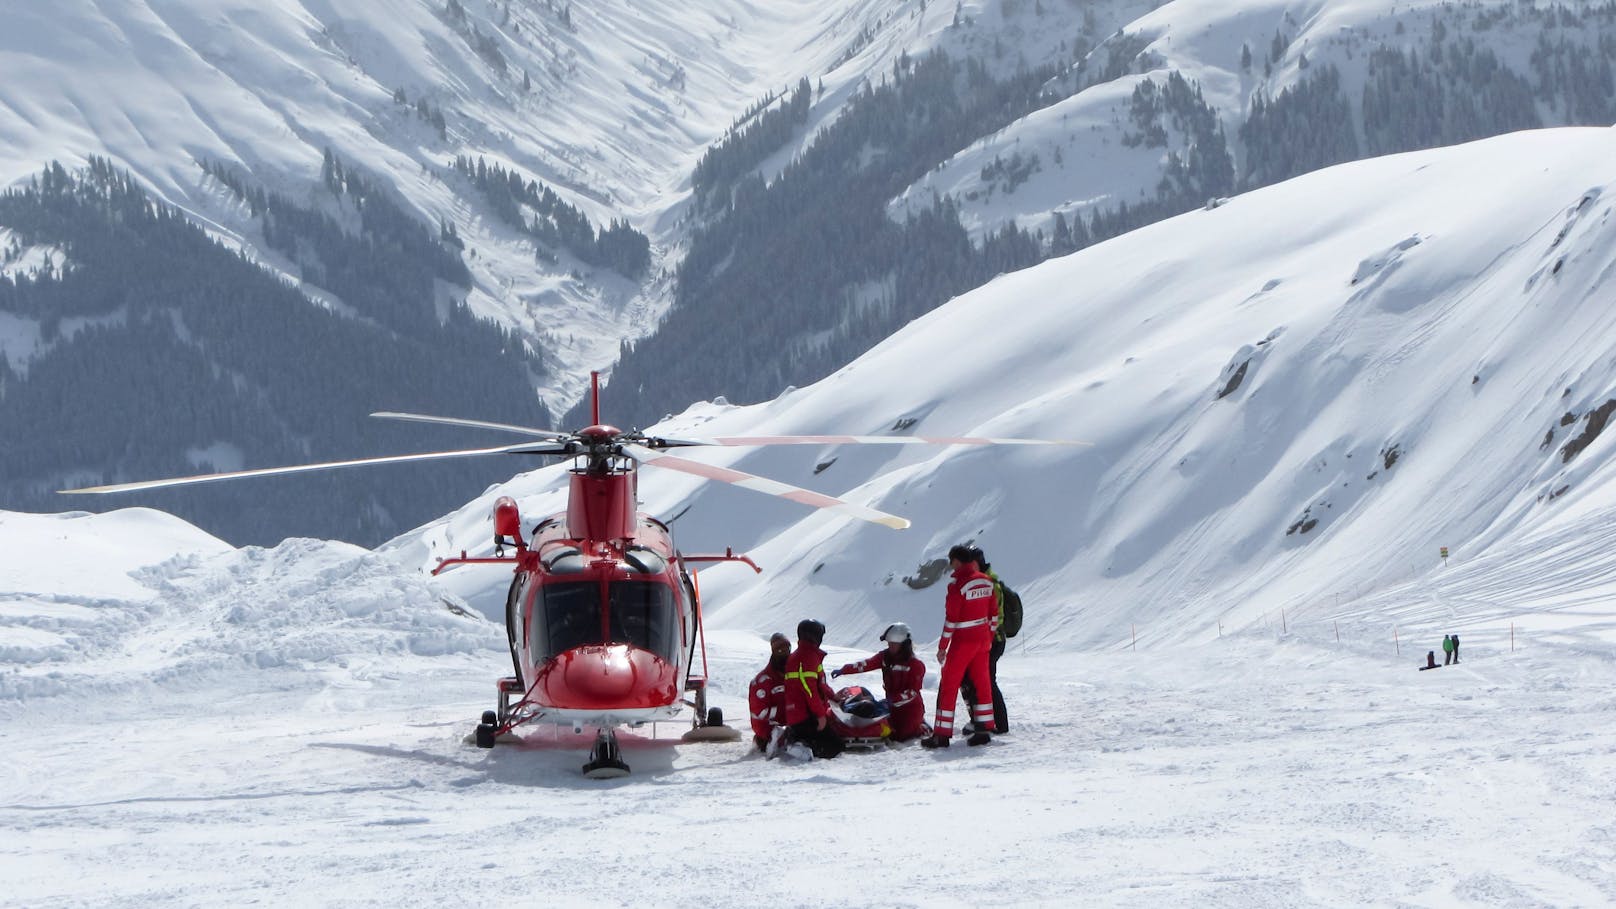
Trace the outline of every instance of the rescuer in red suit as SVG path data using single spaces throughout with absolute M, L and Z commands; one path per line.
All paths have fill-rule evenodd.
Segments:
M 979 699 L 992 691 L 989 675 L 989 659 L 996 627 L 998 605 L 996 588 L 992 579 L 977 567 L 972 548 L 957 544 L 948 552 L 953 575 L 945 598 L 945 620 L 938 653 L 941 669 L 933 734 L 921 741 L 926 748 L 948 747 L 955 724 L 955 705 L 962 680 L 968 675 L 977 694 L 969 709 L 977 731 L 967 740 L 970 745 L 986 744 L 995 725 L 992 700 L 984 702 Z
M 785 675 L 785 724 L 790 728 L 793 741 L 808 745 L 815 757 L 833 758 L 843 750 L 844 742 L 828 727 L 830 703 L 838 699 L 826 680 L 823 667 L 824 653 L 821 648 L 826 627 L 817 620 L 802 620 L 797 628 L 798 646 L 788 657 Z
M 920 737 L 925 730 L 925 707 L 921 691 L 926 665 L 914 656 L 911 632 L 906 624 L 896 622 L 884 631 L 881 639 L 887 643 L 886 649 L 860 661 L 844 665 L 830 674 L 834 677 L 881 669 L 888 708 L 892 739 L 903 741 Z
M 751 681 L 748 695 L 751 724 L 754 734 L 754 741 L 759 750 L 767 750 L 774 729 L 785 726 L 784 708 L 786 664 L 791 652 L 790 640 L 783 634 L 776 632 L 770 639 L 771 654 L 769 662 Z

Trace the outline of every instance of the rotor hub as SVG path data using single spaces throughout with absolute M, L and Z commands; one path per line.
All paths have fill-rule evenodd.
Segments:
M 603 424 L 597 424 L 585 428 L 576 432 L 576 437 L 587 445 L 593 446 L 606 444 L 617 440 L 622 434 L 620 430 L 614 426 Z

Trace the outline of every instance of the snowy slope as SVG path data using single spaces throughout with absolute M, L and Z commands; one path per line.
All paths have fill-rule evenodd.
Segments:
M 474 310 L 507 323 L 552 355 L 560 369 L 539 391 L 557 411 L 579 395 L 586 369 L 608 366 L 622 341 L 647 334 L 668 302 L 668 284 L 658 273 L 676 267 L 685 231 L 684 206 L 694 163 L 755 101 L 807 77 L 823 88 L 808 130 L 766 166 L 779 167 L 806 144 L 862 80 L 879 78 L 901 56 L 935 48 L 980 56 L 996 71 L 1073 56 L 1080 33 L 1097 39 L 1154 7 L 1148 0 L 1042 4 L 881 2 L 771 3 L 735 0 L 665 8 L 622 0 L 586 4 L 419 0 L 223 3 L 158 0 L 119 4 L 77 1 L 9 10 L 0 54 L 0 187 L 28 179 L 53 159 L 73 168 L 94 153 L 129 169 L 157 194 L 273 269 L 282 259 L 264 247 L 241 206 L 196 167 L 199 160 L 223 162 L 273 192 L 310 196 L 326 149 L 392 185 L 428 223 L 453 222 L 467 245 Z M 534 244 L 499 221 L 448 169 L 457 155 L 485 158 L 548 185 L 600 226 L 621 217 L 652 238 L 654 267 L 645 282 L 632 281 L 570 261 L 536 262 Z M 1149 155 L 1110 177 L 1112 186 L 1153 185 L 1159 162 Z M 446 127 L 441 136 L 416 108 L 442 113 Z M 1043 187 L 1054 195 L 1045 212 L 1072 195 L 1070 189 Z M 1114 142 L 1117 130 L 1108 126 L 1094 141 Z M 6 354 L 23 366 L 21 348 Z
M 1566 465 L 1558 450 L 1583 424 L 1566 425 L 1612 397 L 1611 312 L 1599 302 L 1611 265 L 1611 130 L 1526 133 L 1454 149 L 1343 166 L 1183 217 L 994 283 L 921 320 L 810 393 L 756 410 L 774 432 L 855 421 L 862 414 L 925 414 L 913 431 L 1078 438 L 1096 443 L 1080 453 L 954 451 L 879 477 L 862 493 L 877 505 L 917 519 L 915 540 L 859 529 L 834 531 L 852 563 L 816 584 L 809 580 L 820 558 L 793 543 L 811 537 L 810 521 L 776 537 L 761 554 L 782 570 L 733 608 L 751 618 L 852 602 L 879 616 L 914 617 L 925 608 L 883 579 L 938 554 L 949 541 L 973 537 L 1061 621 L 1040 632 L 1046 644 L 1091 646 L 1121 639 L 1134 622 L 1159 639 L 1207 639 L 1219 614 L 1240 625 L 1280 607 L 1309 608 L 1350 585 L 1428 575 L 1444 544 L 1472 558 L 1520 533 L 1555 524 L 1570 502 L 1607 510 L 1604 438 Z M 970 359 L 916 387 L 901 381 L 932 364 L 956 361 Z M 744 470 L 767 465 L 765 454 L 738 462 Z M 1243 369 L 1239 389 L 1217 397 Z
M 809 76 L 825 87 L 813 124 L 827 122 L 859 81 L 886 70 L 898 56 L 942 45 L 954 52 L 980 52 L 995 39 L 1013 42 L 1034 60 L 1049 55 L 1082 16 L 1064 8 L 1046 31 L 1032 32 L 985 0 L 958 4 L 962 25 L 954 28 L 955 5 L 845 0 L 829 3 L 732 1 L 666 7 L 623 0 L 594 3 L 409 0 L 244 3 L 147 0 L 133 4 L 77 1 L 9 10 L 0 48 L 0 188 L 26 180 L 54 159 L 71 168 L 98 154 L 131 171 L 156 194 L 272 269 L 283 259 L 263 245 L 241 204 L 199 170 L 197 161 L 223 162 L 271 191 L 312 199 L 326 148 L 397 190 L 427 223 L 453 222 L 464 241 L 475 284 L 468 301 L 477 313 L 500 319 L 553 357 L 560 370 L 538 390 L 557 412 L 579 396 L 589 369 L 610 366 L 622 341 L 647 334 L 669 301 L 666 272 L 676 268 L 685 231 L 684 206 L 694 163 L 758 100 Z M 448 167 L 460 155 L 502 165 L 550 187 L 599 227 L 622 218 L 652 240 L 653 267 L 642 283 L 563 259 L 536 261 L 534 243 L 501 222 Z M 1119 24 L 1149 6 L 1140 0 L 1102 4 L 1104 22 Z M 20 260 L 0 263 L 6 273 L 27 271 L 46 251 L 25 249 Z M 20 342 L 3 342 L 14 366 L 25 367 L 27 351 Z M 420 105 L 443 114 L 442 135 L 418 111 Z
M 1602 906 L 1614 900 L 1604 803 L 1615 780 L 1610 642 L 1561 634 L 1521 634 L 1517 651 L 1467 635 L 1460 666 L 1422 674 L 1382 642 L 1251 631 L 1206 644 L 1116 652 L 1037 654 L 1013 647 L 1001 667 L 1013 728 L 986 748 L 851 754 L 832 762 L 767 762 L 741 744 L 676 745 L 677 725 L 624 735 L 631 777 L 591 782 L 577 774 L 587 738 L 535 730 L 524 745 L 483 752 L 460 741 L 505 659 L 498 628 L 411 594 L 411 583 L 362 570 L 366 557 L 291 540 L 271 552 L 249 551 L 150 575 L 169 607 L 123 637 L 128 648 L 55 665 L 56 689 L 16 685 L 35 669 L 14 664 L 0 676 L 0 865 L 6 904 L 31 907 L 274 904 L 427 907 L 529 892 L 559 906 L 864 905 L 872 896 L 894 906 L 1205 906 Z M 756 636 L 725 632 L 709 641 L 716 700 L 734 715 L 766 648 Z M 1518 598 L 1521 571 L 1476 572 L 1463 563 L 1451 570 L 1471 595 L 1498 601 Z M 1518 554 L 1562 563 L 1572 588 L 1598 578 L 1562 558 L 1564 541 L 1545 541 Z M 383 608 L 351 617 L 313 605 L 319 595 Z M 1581 632 L 1614 630 L 1607 612 L 1576 621 Z M 27 537 L 8 520 L 0 529 L 6 551 Z M 194 655 L 178 662 L 165 643 L 184 639 Z M 10 609 L 0 613 L 8 633 L 20 624 Z M 869 651 L 832 648 L 833 661 Z M 468 645 L 422 650 L 421 640 Z M 289 659 L 257 660 L 264 647 Z
M 882 5 L 863 0 L 835 3 L 758 3 L 734 0 L 668 9 L 621 0 L 590 4 L 464 2 L 458 20 L 440 0 L 203 3 L 153 0 L 131 4 L 76 0 L 63 5 L 24 4 L 8 11 L 0 51 L 0 187 L 28 178 L 53 159 L 72 167 L 92 154 L 105 155 L 226 238 L 256 248 L 244 211 L 199 172 L 198 159 L 231 164 L 271 190 L 303 197 L 317 182 L 325 148 L 394 184 L 428 223 L 455 222 L 468 244 L 477 287 L 469 301 L 478 312 L 505 320 L 560 357 L 572 396 L 584 367 L 605 365 L 622 338 L 643 335 L 665 303 L 655 282 L 643 288 L 608 275 L 573 278 L 577 263 L 536 264 L 533 249 L 445 175 L 455 155 L 483 156 L 545 183 L 600 225 L 621 217 L 652 236 L 659 256 L 673 239 L 670 211 L 698 156 L 750 102 L 828 65 Z M 414 109 L 420 103 L 442 112 L 448 128 L 441 137 Z
M 720 624 L 766 633 L 810 614 L 837 618 L 849 639 L 867 639 L 893 619 L 931 629 L 938 594 L 901 583 L 954 542 L 975 538 L 1043 615 L 1029 645 L 1062 650 L 1126 645 L 1134 631 L 1151 641 L 1201 640 L 1301 609 L 1325 621 L 1340 600 L 1392 582 L 1438 583 L 1443 545 L 1466 561 L 1612 510 L 1604 436 L 1566 464 L 1561 451 L 1616 388 L 1608 353 L 1616 327 L 1601 295 L 1612 266 L 1613 130 L 1547 130 L 1334 168 L 1229 201 L 998 280 L 938 309 L 827 380 L 756 407 L 699 406 L 658 428 L 670 435 L 887 432 L 902 418 L 914 434 L 1023 436 L 1087 441 L 1090 447 L 904 452 L 831 448 L 707 451 L 712 460 L 875 505 L 916 522 L 904 533 L 801 512 L 796 506 L 652 471 L 641 488 L 650 509 L 671 517 L 687 550 L 747 546 L 768 570 L 758 581 L 726 566 L 704 572 Z M 408 564 L 427 564 L 435 553 L 484 548 L 491 497 L 513 491 L 531 516 L 561 505 L 555 472 L 521 478 L 393 545 Z M 472 601 L 498 603 L 496 580 L 451 581 Z

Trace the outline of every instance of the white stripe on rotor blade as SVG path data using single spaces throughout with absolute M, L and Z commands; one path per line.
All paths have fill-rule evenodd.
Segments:
M 781 482 L 735 470 L 664 454 L 637 444 L 624 444 L 623 450 L 642 462 L 732 484 L 744 488 L 783 498 L 803 504 L 848 515 L 896 529 L 904 529 L 911 525 L 907 519 Z
M 532 443 L 492 448 L 445 451 L 380 457 L 270 468 L 265 468 L 81 488 L 58 491 L 63 494 L 98 494 L 132 491 L 202 483 L 223 480 L 298 473 L 346 467 L 499 454 L 530 453 Z
M 949 445 L 1075 445 L 1090 446 L 1094 443 L 1079 441 L 976 437 L 859 436 L 845 435 L 810 435 L 800 436 L 715 437 L 706 441 L 712 444 L 730 446 L 755 446 L 805 444 L 918 444 Z
M 550 440 L 558 440 L 569 438 L 566 434 L 509 424 L 460 418 L 442 417 L 410 413 L 392 412 L 374 412 L 369 416 L 385 419 L 508 431 Z

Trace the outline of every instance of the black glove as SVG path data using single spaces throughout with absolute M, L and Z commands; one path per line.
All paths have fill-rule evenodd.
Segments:
M 842 670 L 838 668 L 830 672 L 830 677 L 834 679 L 840 677 Z

